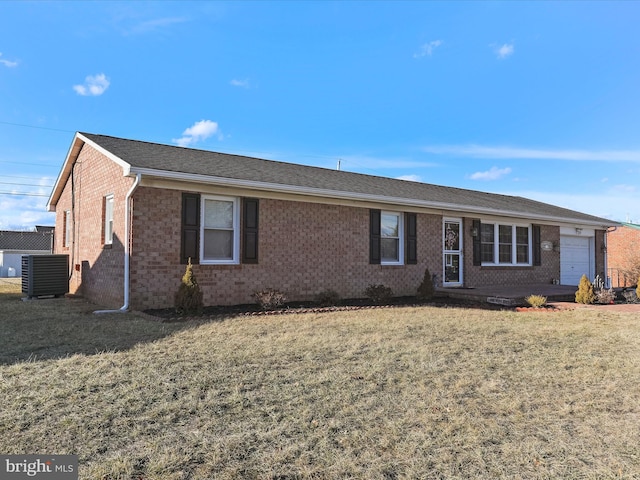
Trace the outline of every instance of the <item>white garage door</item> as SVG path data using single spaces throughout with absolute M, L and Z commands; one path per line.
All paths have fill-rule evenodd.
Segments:
M 591 281 L 593 271 L 590 252 L 590 242 L 588 237 L 568 236 L 560 236 L 560 277 L 561 284 L 566 285 L 578 285 L 581 277 L 584 273 Z

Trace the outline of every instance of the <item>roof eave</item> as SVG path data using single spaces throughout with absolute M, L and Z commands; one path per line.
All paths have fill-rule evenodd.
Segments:
M 88 138 L 79 132 L 76 132 L 62 167 L 53 188 L 47 204 L 47 211 L 53 212 L 71 173 L 74 165 L 84 145 L 88 144 L 123 168 L 123 176 L 129 175 L 131 165 L 126 162 Z
M 131 167 L 130 174 L 140 174 L 146 177 L 151 177 L 211 185 L 271 191 L 275 192 L 327 198 L 335 198 L 353 201 L 362 201 L 422 208 L 426 208 L 456 212 L 466 212 L 472 214 L 501 216 L 515 218 L 526 218 L 530 220 L 561 223 L 574 225 L 578 224 L 588 227 L 597 227 L 605 229 L 610 226 L 618 226 L 617 222 L 604 223 L 599 220 L 592 220 L 576 218 L 533 214 L 524 214 L 520 212 L 495 209 L 489 209 L 472 205 L 466 205 L 442 202 L 436 202 L 414 199 L 316 188 L 257 181 L 162 170 Z

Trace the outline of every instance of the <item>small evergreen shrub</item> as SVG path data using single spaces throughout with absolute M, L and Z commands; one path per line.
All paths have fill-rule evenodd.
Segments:
M 433 297 L 434 293 L 434 289 L 433 280 L 428 268 L 426 268 L 422 283 L 419 286 L 417 290 L 417 299 L 421 301 L 428 301 Z
M 529 295 L 529 296 L 525 298 L 525 301 L 532 307 L 536 308 L 540 308 L 547 304 L 547 297 L 540 295 Z
M 278 290 L 269 288 L 254 293 L 253 296 L 257 304 L 264 310 L 273 310 L 281 307 L 285 305 L 287 299 L 286 294 Z
M 370 284 L 365 290 L 365 295 L 369 298 L 375 303 L 381 305 L 389 303 L 393 295 L 392 289 L 381 284 Z
M 185 273 L 182 278 L 179 288 L 174 297 L 174 305 L 177 312 L 182 314 L 189 313 L 201 313 L 203 308 L 203 295 L 192 269 L 191 259 L 189 258 Z
M 575 294 L 575 299 L 576 303 L 587 304 L 592 304 L 595 300 L 595 296 L 592 283 L 589 280 L 585 274 L 581 278 L 578 289 Z
M 325 307 L 329 307 L 339 305 L 341 299 L 338 293 L 333 290 L 329 289 L 323 291 L 316 295 L 315 300 L 320 306 Z
M 602 288 L 595 293 L 596 301 L 601 304 L 610 304 L 614 302 L 616 298 L 616 293 L 612 288 L 608 289 Z

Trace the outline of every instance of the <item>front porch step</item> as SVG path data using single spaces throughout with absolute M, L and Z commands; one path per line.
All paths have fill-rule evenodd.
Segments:
M 488 297 L 487 296 L 486 301 L 488 303 L 506 306 L 515 306 L 519 303 L 515 301 L 517 300 L 512 298 L 498 297 Z

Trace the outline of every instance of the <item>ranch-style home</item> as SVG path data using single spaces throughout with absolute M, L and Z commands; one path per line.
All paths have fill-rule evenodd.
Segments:
M 523 198 L 347 172 L 86 133 L 76 133 L 47 205 L 56 215 L 55 253 L 70 255 L 70 290 L 99 304 L 120 309 L 170 308 L 189 258 L 204 295 L 205 305 L 226 305 L 252 303 L 252 293 L 269 287 L 285 292 L 290 300 L 308 300 L 325 290 L 334 290 L 343 298 L 358 298 L 370 283 L 391 286 L 395 295 L 414 295 L 428 267 L 439 287 L 468 287 L 492 285 L 578 284 L 581 274 L 605 276 L 606 267 L 606 232 L 616 222 Z

